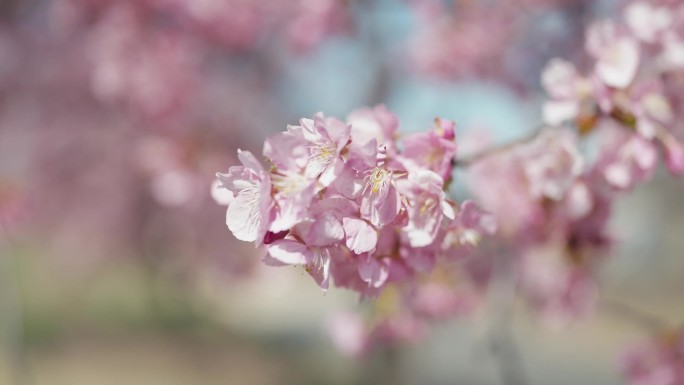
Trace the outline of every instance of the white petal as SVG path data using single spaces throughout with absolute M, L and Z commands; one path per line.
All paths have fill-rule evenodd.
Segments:
M 217 179 L 212 182 L 211 189 L 211 195 L 215 202 L 220 205 L 224 206 L 228 206 L 235 199 L 231 191 L 224 187 L 222 187 L 222 182 Z
M 269 255 L 275 259 L 285 264 L 292 265 L 304 265 L 311 261 L 312 255 L 306 245 L 293 240 L 286 239 L 277 241 L 270 245 L 269 244 L 268 251 Z

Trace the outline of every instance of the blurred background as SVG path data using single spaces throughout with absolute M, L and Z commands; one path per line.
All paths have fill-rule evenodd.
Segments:
M 319 111 L 342 118 L 356 108 L 384 104 L 400 117 L 402 133 L 426 130 L 436 116 L 456 120 L 464 151 L 470 138 L 485 136 L 498 143 L 522 137 L 539 124 L 540 70 L 556 55 L 586 66 L 582 40 L 589 21 L 619 13 L 619 1 L 573 0 L 465 0 L 459 1 L 339 0 L 0 0 L 0 372 L 0 384 L 385 384 L 498 384 L 502 382 L 486 336 L 487 312 L 435 324 L 420 342 L 378 349 L 360 359 L 345 355 L 332 344 L 327 327 L 340 312 L 359 312 L 369 305 L 343 289 L 323 293 L 301 269 L 262 266 L 263 250 L 235 240 L 224 224 L 225 211 L 211 199 L 210 186 L 215 173 L 235 164 L 238 147 L 258 153 L 265 138 Z M 611 229 L 620 242 L 616 256 L 601 270 L 603 294 L 670 322 L 684 320 L 683 182 L 661 174 L 620 202 Z M 615 359 L 628 342 L 644 337 L 644 330 L 626 318 L 598 311 L 593 318 L 559 329 L 545 327 L 523 308 L 517 309 L 510 330 L 520 349 L 519 360 L 529 384 L 621 384 Z M 468 194 L 456 175 L 455 193 Z

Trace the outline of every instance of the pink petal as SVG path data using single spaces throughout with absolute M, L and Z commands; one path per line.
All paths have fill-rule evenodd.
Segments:
M 341 157 L 336 157 L 325 169 L 322 173 L 319 178 L 319 182 L 325 187 L 329 187 L 344 170 L 344 162 Z
M 344 239 L 344 230 L 340 221 L 333 213 L 329 212 L 316 217 L 309 231 L 305 236 L 306 243 L 312 246 L 325 246 L 333 244 Z
M 264 171 L 263 167 L 260 163 L 254 156 L 251 152 L 238 149 L 238 157 L 245 168 L 251 169 L 259 173 L 263 173 Z
M 378 239 L 378 235 L 376 230 L 364 220 L 351 218 L 343 218 L 343 225 L 346 236 L 346 246 L 356 254 L 361 254 L 367 252 L 371 252 L 375 249 Z
M 303 118 L 299 121 L 302 128 L 302 133 L 306 141 L 311 142 L 315 142 L 320 138 L 314 126 L 314 121 L 310 119 Z
M 674 139 L 664 142 L 665 148 L 665 163 L 668 169 L 672 174 L 677 175 L 684 175 L 684 148 L 680 142 L 673 138 Z
M 234 197 L 233 193 L 229 190 L 226 187 L 222 186 L 222 182 L 217 178 L 211 185 L 211 195 L 215 202 L 220 205 L 224 206 L 228 206 L 233 201 Z
M 317 249 L 313 254 L 312 261 L 306 266 L 306 270 L 324 291 L 329 288 L 330 265 L 331 259 L 329 249 Z
M 259 202 L 254 202 L 252 197 L 246 194 L 239 194 L 228 207 L 226 217 L 226 224 L 236 238 L 240 240 L 250 242 L 261 241 L 265 233 L 264 218 L 264 213 L 260 211 Z
M 355 170 L 348 166 L 342 171 L 338 177 L 334 182 L 334 186 L 338 193 L 349 199 L 354 199 L 362 193 L 364 185 L 363 184 L 363 178 L 358 178 Z
M 378 227 L 381 227 L 394 221 L 400 211 L 401 205 L 399 194 L 396 188 L 392 184 L 386 191 L 386 194 L 384 200 L 379 193 L 373 193 L 370 198 L 364 199 L 362 202 L 361 212 L 364 218 L 368 219 L 372 224 Z
M 278 261 L 288 265 L 304 265 L 308 263 L 312 260 L 312 252 L 303 244 L 293 240 L 279 240 L 268 246 L 268 252 L 271 257 Z
M 358 268 L 359 275 L 363 281 L 368 283 L 371 286 L 377 288 L 381 287 L 387 280 L 389 276 L 389 271 L 388 266 L 377 259 L 368 254 L 359 257 Z
M 617 88 L 625 88 L 631 84 L 637 72 L 639 64 L 639 45 L 635 40 L 628 38 L 622 38 L 615 41 L 601 56 L 596 66 L 597 75 L 609 86 Z

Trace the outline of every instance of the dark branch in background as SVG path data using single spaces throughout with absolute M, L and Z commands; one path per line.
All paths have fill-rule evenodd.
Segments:
M 0 316 L 4 319 L 5 323 L 4 327 L 8 344 L 11 374 L 14 385 L 28 385 L 32 383 L 25 345 L 24 318 L 20 284 L 19 272 L 16 264 L 18 260 L 18 253 L 10 235 L 9 228 L 2 217 L 0 215 L 0 226 L 5 236 L 10 255 L 4 255 L 0 256 L 0 279 L 3 284 L 1 295 L 4 300 L 0 305 L 2 305 Z
M 507 152 L 518 146 L 530 143 L 536 139 L 544 130 L 547 126 L 540 126 L 533 131 L 530 135 L 523 137 L 519 139 L 502 145 L 496 146 L 483 150 L 472 155 L 456 159 L 453 162 L 454 167 L 466 168 L 483 159 L 488 157 Z

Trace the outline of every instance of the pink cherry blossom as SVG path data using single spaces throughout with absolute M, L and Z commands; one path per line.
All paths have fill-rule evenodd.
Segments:
M 677 385 L 684 382 L 684 360 L 682 355 L 684 351 L 684 337 L 681 332 L 674 332 L 662 337 L 655 337 L 651 340 L 641 342 L 630 347 L 620 358 L 620 366 L 623 374 L 629 385 Z
M 424 133 L 419 133 L 406 137 L 402 142 L 404 148 L 400 160 L 409 172 L 413 170 L 428 169 L 434 171 L 445 181 L 450 180 L 452 169 L 452 162 L 456 154 L 456 145 L 454 141 L 454 126 L 453 122 L 436 119 L 435 124 L 435 130 Z
M 456 256 L 461 256 L 462 254 L 460 247 L 472 248 L 478 246 L 485 235 L 493 235 L 497 229 L 497 222 L 495 217 L 491 214 L 481 209 L 477 204 L 469 200 L 461 203 L 459 212 L 455 221 L 449 224 L 445 230 L 442 242 L 442 249 L 447 255 Z
M 551 98 L 543 106 L 543 118 L 544 122 L 553 126 L 576 119 L 583 111 L 586 107 L 586 102 L 592 95 L 594 90 L 593 85 L 590 81 L 579 74 L 572 63 L 559 59 L 554 59 L 547 64 L 542 74 L 541 81 L 544 88 Z
M 568 131 L 555 132 L 548 130 L 541 134 L 537 140 L 530 147 L 530 161 L 525 164 L 524 170 L 530 184 L 530 192 L 533 197 L 540 198 L 548 198 L 554 200 L 560 200 L 565 194 L 574 181 L 583 172 L 584 162 L 577 148 L 575 135 Z
M 310 178 L 318 178 L 319 182 L 325 187 L 329 186 L 342 172 L 344 168 L 344 161 L 342 158 L 342 150 L 349 144 L 350 136 L 350 127 L 344 123 L 334 118 L 326 118 L 321 114 L 317 114 L 313 120 L 307 119 L 301 119 L 301 126 L 302 134 L 309 152 L 309 160 L 306 167 L 305 175 Z
M 364 172 L 364 186 L 361 199 L 361 217 L 368 220 L 374 225 L 380 227 L 388 224 L 395 220 L 400 211 L 401 205 L 400 196 L 396 186 L 395 170 L 388 169 L 385 159 L 387 152 L 386 147 L 381 146 L 376 155 L 378 160 L 376 166 Z
M 648 180 L 657 166 L 658 156 L 655 145 L 641 136 L 624 132 L 619 128 L 613 127 L 610 132 L 605 133 L 604 150 L 597 164 L 597 170 L 611 187 L 622 190 L 630 189 L 638 183 Z
M 610 21 L 604 21 L 592 25 L 588 31 L 587 44 L 587 49 L 589 53 L 597 59 L 596 68 L 596 73 L 599 78 L 609 86 L 617 88 L 625 88 L 631 84 L 635 78 L 638 69 L 640 57 L 640 48 L 638 42 L 630 36 L 622 31 L 616 24 Z
M 361 219 L 349 218 L 343 218 L 343 226 L 346 238 L 346 246 L 353 252 L 357 254 L 368 253 L 372 253 L 375 249 L 377 243 L 378 237 L 377 231 L 367 222 Z
M 270 223 L 273 202 L 271 195 L 271 182 L 269 177 L 262 166 L 250 152 L 238 150 L 238 156 L 243 165 L 231 167 L 227 174 L 218 173 L 217 176 L 223 187 L 232 192 L 235 198 L 229 203 L 226 217 L 226 223 L 235 237 L 243 241 L 261 243 Z
M 307 214 L 307 209 L 311 202 L 316 188 L 316 180 L 306 176 L 305 172 L 308 156 L 308 152 L 303 140 L 302 130 L 298 127 L 289 127 L 287 131 L 266 140 L 264 147 L 264 155 L 270 160 L 274 167 L 271 173 L 272 184 L 275 191 L 274 198 L 276 209 L 276 216 L 269 229 L 274 232 L 285 231 L 305 219 Z
M 655 43 L 672 24 L 674 18 L 672 12 L 668 8 L 655 6 L 647 2 L 637 1 L 630 4 L 625 11 L 625 22 L 637 38 L 647 43 Z
M 331 251 L 329 247 L 310 247 L 299 241 L 292 239 L 283 239 L 272 243 L 268 247 L 268 253 L 274 259 L 284 264 L 291 265 L 303 265 L 306 270 L 323 290 L 327 290 L 329 286 L 330 269 L 331 259 Z
M 398 134 L 399 120 L 389 109 L 383 105 L 379 105 L 373 108 L 358 109 L 350 113 L 347 117 L 347 122 L 351 127 L 351 135 L 354 139 L 355 145 L 361 147 L 365 146 L 374 139 L 376 144 L 381 144 L 386 146 L 390 154 L 396 153 L 396 150 L 393 145 Z
M 452 220 L 456 218 L 453 207 L 446 200 L 446 194 L 443 190 L 443 181 L 441 177 L 433 172 L 425 170 L 421 172 L 409 174 L 409 178 L 402 183 L 400 189 L 407 198 L 408 225 L 403 229 L 412 247 L 421 247 L 431 245 L 435 240 L 445 217 Z
M 665 163 L 670 172 L 675 175 L 684 175 L 684 144 L 678 141 L 672 140 L 671 141 L 663 142 L 665 146 Z

